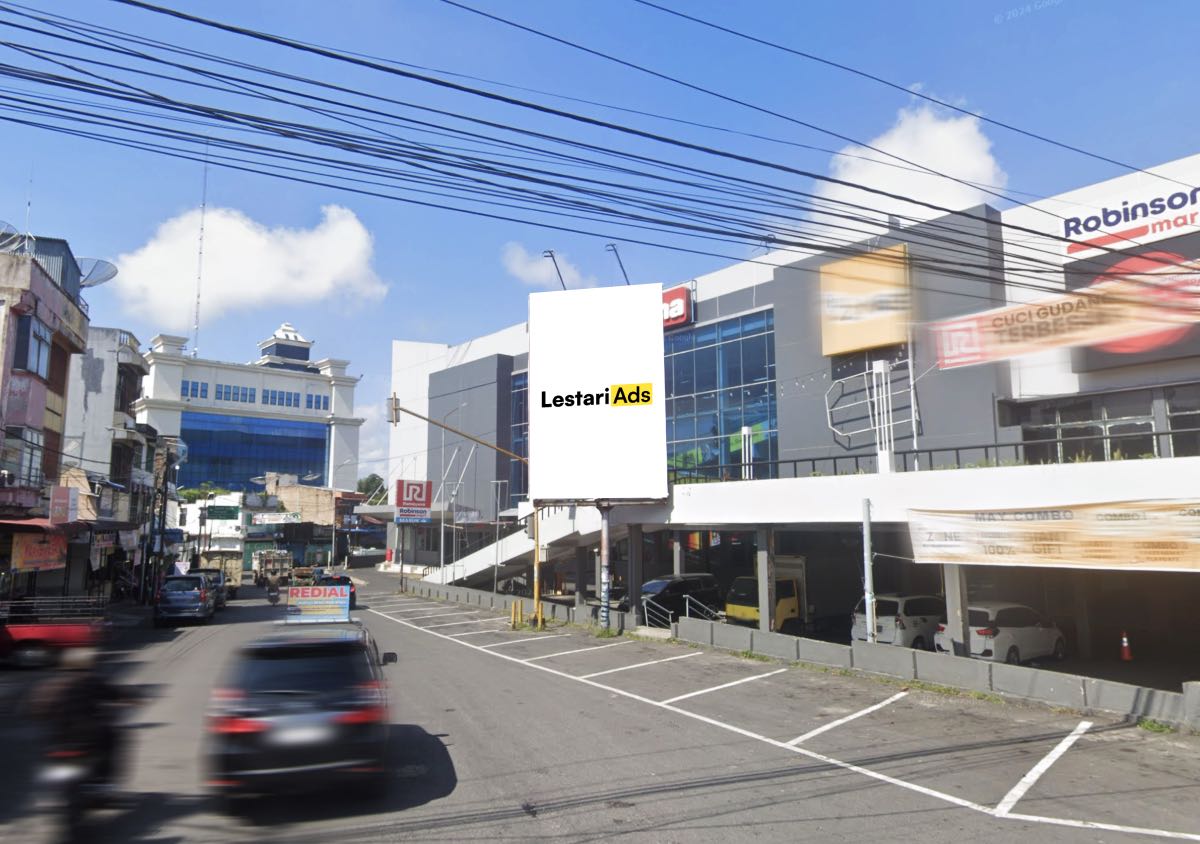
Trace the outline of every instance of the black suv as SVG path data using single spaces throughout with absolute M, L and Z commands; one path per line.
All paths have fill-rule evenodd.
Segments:
M 310 624 L 248 643 L 237 652 L 224 683 L 213 692 L 208 715 L 208 785 L 226 796 L 265 791 L 315 789 L 330 783 L 333 776 L 348 777 L 381 789 L 386 782 L 386 745 L 390 718 L 382 666 L 397 661 L 396 653 L 380 654 L 367 629 L 353 623 Z
M 715 612 L 722 607 L 723 601 L 717 580 L 714 575 L 702 573 L 663 576 L 642 584 L 641 599 L 649 599 L 671 615 L 672 620 L 687 614 L 685 596 L 690 597 L 692 601 L 699 602 Z

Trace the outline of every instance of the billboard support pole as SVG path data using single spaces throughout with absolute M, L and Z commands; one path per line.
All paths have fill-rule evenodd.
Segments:
M 871 507 L 869 499 L 863 499 L 863 515 L 862 534 L 864 577 L 864 606 L 866 614 L 866 641 L 873 643 L 877 642 L 875 600 L 871 537 Z
M 534 536 L 533 567 L 533 620 L 535 628 L 540 629 L 541 611 L 540 566 L 541 551 L 540 538 L 540 507 L 535 505 L 533 513 L 533 532 Z
M 597 507 L 600 513 L 601 522 L 600 535 L 600 560 L 601 572 L 599 621 L 602 628 L 608 628 L 610 620 L 610 591 L 611 579 L 609 518 L 611 505 L 606 502 L 597 502 Z

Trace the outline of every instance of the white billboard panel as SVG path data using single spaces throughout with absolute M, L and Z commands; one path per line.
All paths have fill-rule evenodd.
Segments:
M 662 291 L 660 285 L 639 285 L 530 294 L 529 306 L 529 355 L 528 390 L 530 498 L 534 501 L 663 499 L 667 497 Z

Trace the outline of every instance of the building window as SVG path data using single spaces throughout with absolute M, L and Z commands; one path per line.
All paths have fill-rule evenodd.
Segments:
M 181 398 L 189 398 L 189 382 L 186 378 L 181 381 L 181 387 L 180 392 Z
M 329 396 L 322 396 L 322 410 L 329 411 Z
M 1154 435 L 1153 394 L 1149 389 L 1092 396 L 1081 396 L 1029 404 L 1018 408 L 1018 420 L 1022 427 L 1025 463 L 1098 462 L 1108 460 L 1132 459 L 1158 456 L 1158 442 Z
M 511 384 L 511 402 L 510 406 L 511 434 L 510 447 L 513 453 L 528 458 L 528 372 L 513 373 Z M 528 497 L 528 464 L 518 460 L 509 458 L 508 508 L 514 507 Z
M 44 437 L 41 431 L 17 426 L 6 428 L 5 433 L 3 469 L 11 473 L 18 485 L 29 487 L 39 487 L 43 484 Z
M 240 401 L 244 403 L 250 401 L 249 392 L 249 387 L 240 387 Z
M 755 478 L 775 474 L 774 461 L 778 460 L 777 403 L 775 371 L 773 311 L 769 310 L 670 333 L 664 337 L 668 464 L 677 481 L 691 477 L 717 479 L 738 475 L 742 461 L 742 427 L 751 428 L 751 461 L 755 466 Z
M 44 379 L 48 379 L 53 331 L 34 316 L 20 316 L 17 325 L 17 342 L 14 364 L 15 368 L 26 370 L 39 376 Z
M 248 403 L 256 403 L 256 388 L 249 388 L 248 397 Z
M 1173 432 L 1171 438 L 1173 455 L 1177 457 L 1200 455 L 1200 383 L 1165 389 L 1169 429 Z
M 208 398 L 208 382 L 200 382 L 199 397 L 204 399 Z M 194 398 L 197 396 L 196 387 L 196 382 L 192 382 L 192 390 L 191 394 Z

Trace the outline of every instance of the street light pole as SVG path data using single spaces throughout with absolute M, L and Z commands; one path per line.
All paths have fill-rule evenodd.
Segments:
M 500 510 L 501 491 L 502 485 L 507 484 L 508 480 L 494 480 L 491 482 L 495 487 L 496 491 L 494 516 L 495 524 L 495 543 L 494 541 L 495 555 L 493 589 L 494 594 L 498 594 L 498 573 L 500 562 L 499 533 L 500 522 L 499 518 Z
M 444 584 L 444 560 L 445 530 L 445 481 L 446 477 L 445 458 L 445 423 L 449 416 L 462 408 L 465 404 L 460 404 L 443 415 L 441 430 L 441 453 L 440 460 L 441 464 L 440 481 L 439 536 L 439 567 L 442 577 L 442 581 Z

